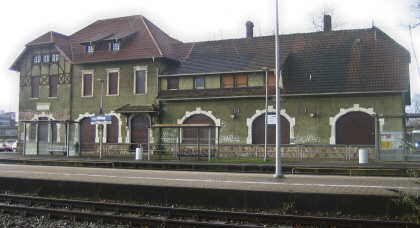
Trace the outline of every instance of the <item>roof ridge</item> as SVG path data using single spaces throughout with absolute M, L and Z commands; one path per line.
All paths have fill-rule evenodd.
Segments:
M 163 54 L 158 44 L 150 30 L 149 27 L 145 21 L 142 15 L 140 15 L 140 17 L 142 20 L 142 21 L 144 24 L 149 34 L 153 41 L 161 56 L 163 56 Z

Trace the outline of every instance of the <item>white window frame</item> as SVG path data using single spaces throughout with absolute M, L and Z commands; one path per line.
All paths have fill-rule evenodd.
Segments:
M 109 68 L 111 69 L 106 69 L 107 71 L 107 83 L 106 92 L 107 96 L 119 96 L 120 86 L 120 68 Z M 118 81 L 117 94 L 109 94 L 109 88 L 110 84 L 109 81 L 109 74 L 111 73 L 117 73 L 118 75 Z
M 118 42 L 111 42 L 111 51 L 119 51 L 120 49 L 120 43 Z
M 134 71 L 134 78 L 133 93 L 136 95 L 143 95 L 147 94 L 148 91 L 147 87 L 148 75 L 148 71 L 147 71 L 148 67 L 146 66 L 135 66 L 137 67 L 133 67 Z M 136 93 L 136 85 L 137 83 L 136 79 L 137 81 L 136 72 L 139 71 L 144 71 L 146 72 L 145 75 L 145 93 Z
M 33 63 L 38 64 L 36 63 L 41 63 L 42 59 L 41 55 L 34 55 L 33 59 Z
M 51 57 L 51 61 L 54 62 L 59 62 L 60 58 L 60 54 L 52 54 Z
M 94 45 L 93 44 L 89 44 L 85 46 L 85 52 L 89 54 L 92 53 L 94 53 Z
M 45 63 L 49 63 L 50 61 L 50 55 L 49 54 L 47 55 L 42 55 L 42 62 Z
M 95 79 L 94 74 L 94 70 L 82 70 L 81 73 L 82 71 L 82 76 L 81 95 L 83 97 L 93 97 L 94 85 Z M 85 96 L 83 93 L 84 91 L 84 75 L 87 74 L 92 74 L 92 95 Z

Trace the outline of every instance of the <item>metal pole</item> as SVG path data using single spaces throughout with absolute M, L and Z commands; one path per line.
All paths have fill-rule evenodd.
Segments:
M 99 159 L 102 159 L 102 148 L 103 134 L 103 130 L 104 126 L 103 124 L 99 124 L 98 126 L 99 132 L 99 136 L 100 136 L 99 140 L 100 142 L 99 155 Z M 98 79 L 96 80 L 101 82 L 101 103 L 99 115 L 103 116 L 103 85 L 104 81 L 102 79 Z
M 278 0 L 276 0 L 276 32 L 275 39 L 276 45 L 275 43 L 276 51 L 276 121 L 277 119 L 276 128 L 276 173 L 274 174 L 274 178 L 283 178 L 284 176 L 282 172 L 281 165 L 281 121 L 280 123 L 281 117 L 280 111 L 281 106 L 280 93 L 280 83 L 279 83 L 281 71 L 280 69 L 279 46 L 279 41 L 278 20 Z
M 209 130 L 208 134 L 209 134 L 208 138 L 209 142 L 208 147 L 208 160 L 211 161 L 211 129 L 209 126 Z
M 265 67 L 262 69 L 266 71 L 265 84 L 266 82 L 266 95 L 265 112 L 265 152 L 264 161 L 268 161 L 267 153 L 267 149 L 268 133 L 268 125 L 267 127 L 268 121 L 268 69 L 269 68 Z M 258 147 L 257 149 L 257 155 L 258 153 Z

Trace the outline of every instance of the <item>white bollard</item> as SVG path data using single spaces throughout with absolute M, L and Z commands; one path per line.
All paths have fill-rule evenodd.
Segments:
M 366 149 L 359 149 L 359 162 L 360 164 L 364 163 L 368 163 L 368 150 Z
M 141 147 L 137 148 L 136 149 L 136 160 L 142 160 L 143 156 L 143 148 Z

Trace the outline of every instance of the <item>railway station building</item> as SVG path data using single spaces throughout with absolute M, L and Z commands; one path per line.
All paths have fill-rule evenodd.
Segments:
M 373 116 L 379 114 L 405 113 L 405 106 L 410 104 L 410 86 L 409 75 L 410 53 L 377 27 L 362 29 L 332 31 L 328 24 L 321 32 L 280 35 L 280 62 L 282 77 L 281 101 L 275 101 L 275 36 L 253 36 L 253 22 L 244 22 L 244 38 L 185 43 L 171 37 L 142 15 L 99 20 L 70 35 L 65 35 L 51 31 L 27 43 L 22 53 L 13 63 L 10 69 L 19 72 L 20 81 L 19 128 L 18 133 L 20 140 L 26 142 L 26 154 L 48 154 L 48 144 L 68 145 L 70 156 L 94 150 L 101 137 L 104 143 L 111 145 L 118 151 L 131 151 L 140 145 L 163 143 L 205 144 L 210 134 L 212 144 L 228 144 L 255 145 L 264 144 L 265 136 L 266 92 L 268 91 L 268 115 L 275 115 L 276 105 L 281 102 L 281 143 L 289 145 L 317 144 L 322 145 L 375 145 L 375 122 Z M 397 119 L 380 119 L 378 126 L 381 132 L 403 131 L 404 123 Z M 104 134 L 100 135 L 96 125 L 91 124 L 91 117 L 100 115 L 101 99 L 103 106 L 103 114 L 111 117 L 110 124 L 104 125 Z M 189 128 L 181 129 L 184 124 L 207 124 L 215 127 L 210 130 Z M 275 125 L 268 124 L 268 144 L 275 144 Z M 181 128 L 152 128 L 158 124 L 177 125 Z

